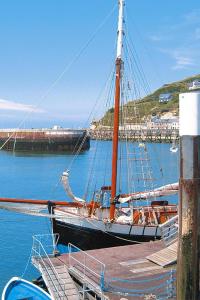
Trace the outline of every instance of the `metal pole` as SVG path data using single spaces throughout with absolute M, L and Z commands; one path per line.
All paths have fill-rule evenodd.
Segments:
M 124 16 L 124 12 L 125 0 L 119 0 L 119 9 L 118 26 L 118 32 L 117 49 L 117 55 L 116 59 L 121 59 L 122 57 L 123 41 L 124 29 L 123 31 Z
M 200 163 L 200 91 L 187 92 L 189 93 L 180 94 L 179 98 L 180 120 L 180 192 L 179 215 L 179 239 L 178 252 L 177 275 L 177 300 L 196 300 L 200 299 L 199 292 L 199 265 L 200 243 Z

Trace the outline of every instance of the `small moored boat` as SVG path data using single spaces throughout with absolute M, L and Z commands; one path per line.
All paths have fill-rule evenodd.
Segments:
M 18 277 L 14 277 L 9 280 L 9 281 L 4 288 L 3 291 L 1 300 L 12 300 L 16 299 L 21 300 L 29 299 L 34 300 L 50 300 L 52 299 L 50 295 L 42 289 L 34 284 L 26 280 L 22 279 Z

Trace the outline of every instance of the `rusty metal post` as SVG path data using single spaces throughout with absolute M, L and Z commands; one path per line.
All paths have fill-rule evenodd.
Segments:
M 199 300 L 199 266 L 200 244 L 200 91 L 191 91 L 191 92 L 180 94 L 179 98 L 180 120 L 180 192 L 179 215 L 179 236 L 178 251 L 177 274 L 177 300 Z

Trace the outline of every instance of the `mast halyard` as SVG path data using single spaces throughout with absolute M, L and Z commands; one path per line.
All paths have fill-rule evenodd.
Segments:
M 115 210 L 115 205 L 114 200 L 116 196 L 117 180 L 117 168 L 118 152 L 119 120 L 120 105 L 121 79 L 122 54 L 123 44 L 123 36 L 124 32 L 123 30 L 124 16 L 124 12 L 125 0 L 119 0 L 119 7 L 118 28 L 117 48 L 116 67 L 115 92 L 114 116 L 113 138 L 112 157 L 112 169 L 111 190 L 110 212 L 110 220 L 114 220 Z

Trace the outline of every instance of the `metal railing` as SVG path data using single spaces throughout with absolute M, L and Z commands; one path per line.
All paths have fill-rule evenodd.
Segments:
M 33 236 L 32 257 L 32 262 L 38 269 L 38 264 L 40 268 L 44 270 L 50 279 L 53 288 L 56 292 L 57 296 L 56 298 L 52 294 L 52 299 L 56 299 L 59 298 L 59 299 L 63 299 L 64 295 L 65 296 L 67 300 L 67 296 L 64 289 L 64 283 L 62 279 L 55 268 L 50 259 L 50 256 L 54 256 L 57 250 L 56 249 L 57 244 L 59 236 L 58 234 L 47 234 L 43 235 L 37 235 Z M 42 244 L 45 243 L 44 245 Z M 53 279 L 52 277 L 53 274 Z
M 51 256 L 51 255 L 55 255 L 56 252 L 57 254 L 57 246 L 59 238 L 59 234 L 39 234 L 33 236 L 33 248 L 32 246 L 33 251 L 36 250 L 40 254 L 40 248 L 41 244 L 42 246 L 45 250 L 46 253 Z
M 152 297 L 149 299 L 175 299 L 176 295 L 176 270 L 170 270 L 170 271 L 160 274 L 144 276 L 146 277 L 143 279 L 128 279 L 112 278 L 106 281 L 105 291 L 110 292 L 114 294 L 145 299 L 148 299 L 148 295 Z
M 144 275 L 143 278 L 125 279 L 119 278 L 105 277 L 106 268 L 105 264 L 98 260 L 98 259 L 82 250 L 70 243 L 68 244 L 69 258 L 69 272 L 81 278 L 83 285 L 83 295 L 87 292 L 91 290 L 99 291 L 99 295 L 104 295 L 104 292 L 109 292 L 116 295 L 136 297 L 143 299 L 148 299 L 149 296 L 154 297 L 150 299 L 175 299 L 176 293 L 176 271 L 172 269 L 161 274 L 149 275 Z M 63 288 L 64 284 L 57 271 L 48 256 L 55 255 L 56 251 L 56 247 L 59 236 L 56 234 L 54 235 L 38 235 L 33 237 L 32 258 L 33 265 L 35 263 L 34 259 L 38 259 L 40 264 L 50 278 L 51 278 L 53 272 L 54 277 L 51 281 L 52 286 L 59 297 L 55 299 L 63 299 L 63 293 L 67 300 L 67 296 Z M 167 226 L 176 222 L 177 224 L 177 216 L 167 222 Z
M 83 282 L 89 282 L 91 285 L 91 277 L 93 282 L 99 285 L 102 293 L 105 292 L 109 292 L 113 294 L 124 296 L 136 297 L 144 299 L 148 299 L 148 296 L 155 296 L 155 298 L 149 298 L 152 299 L 158 299 L 162 300 L 169 299 L 175 299 L 176 295 L 176 271 L 172 269 L 161 274 L 149 275 L 144 275 L 144 279 L 128 279 L 105 277 L 106 268 L 104 264 L 96 258 L 81 250 L 77 247 L 69 243 L 69 265 L 72 270 L 80 276 Z
M 69 256 L 69 267 L 79 274 L 82 278 L 85 281 L 92 285 L 99 285 L 102 292 L 104 290 L 105 278 L 105 264 L 104 264 L 100 261 L 91 255 L 83 251 L 74 245 L 70 243 L 68 244 Z
M 113 278 L 107 279 L 104 290 L 113 294 L 120 296 L 126 296 L 135 297 L 143 299 L 158 299 L 162 300 L 169 299 L 176 299 L 176 270 L 171 270 L 164 273 L 155 275 L 149 275 L 142 279 L 127 279 Z
M 173 243 L 177 240 L 178 236 L 178 215 L 175 216 L 164 223 L 160 225 L 159 226 L 161 233 L 161 237 L 167 246 Z

